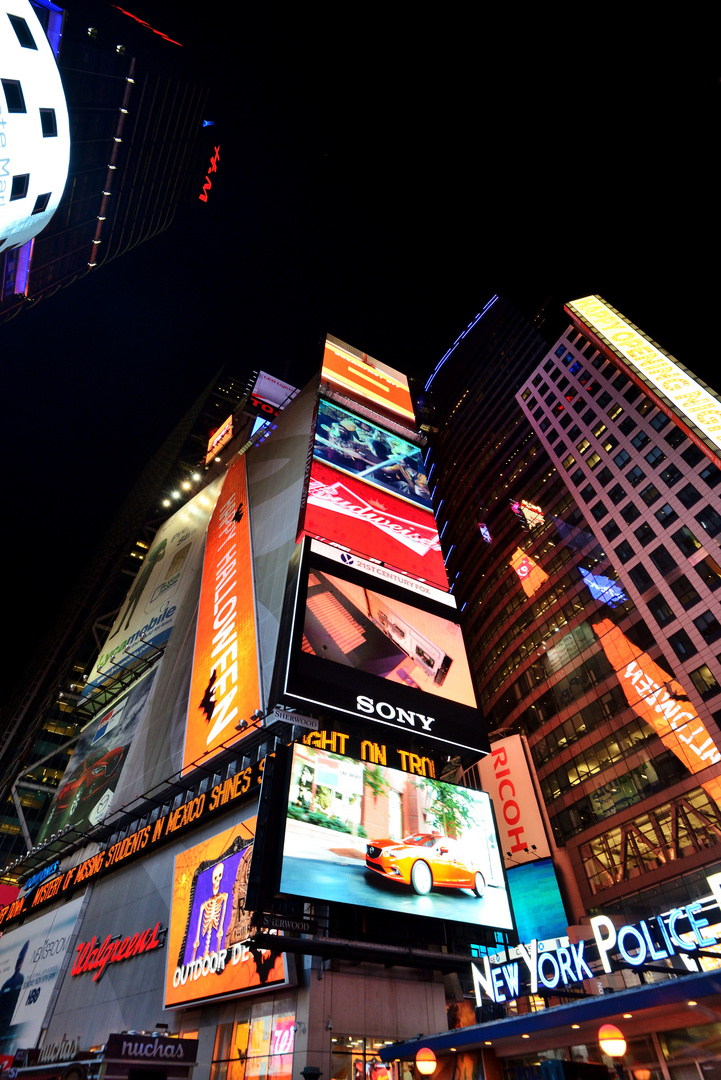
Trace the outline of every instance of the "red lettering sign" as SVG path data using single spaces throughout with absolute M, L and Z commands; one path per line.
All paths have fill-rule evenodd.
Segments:
M 99 981 L 109 963 L 125 960 L 164 946 L 167 928 L 162 928 L 159 921 L 155 926 L 129 937 L 122 938 L 122 935 L 108 936 L 101 942 L 95 935 L 90 941 L 77 945 L 77 957 L 71 971 L 72 977 L 94 970 L 93 982 Z

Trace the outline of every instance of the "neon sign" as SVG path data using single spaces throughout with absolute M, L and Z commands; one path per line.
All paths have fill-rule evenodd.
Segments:
M 567 937 L 541 943 L 536 939 L 491 957 L 483 956 L 483 970 L 476 964 L 471 965 L 476 1001 L 480 1007 L 483 995 L 498 1003 L 510 1001 L 525 993 L 538 994 L 539 985 L 551 990 L 596 977 L 589 964 L 600 963 L 605 974 L 626 966 L 637 968 L 679 955 L 684 958 L 686 968 L 695 966 L 688 954 L 716 946 L 721 926 L 711 926 L 704 914 L 719 906 L 721 874 L 706 877 L 714 895 L 667 912 L 618 928 L 611 917 L 598 915 L 589 919 L 594 941 L 570 942 Z M 669 976 L 675 974 L 669 967 Z
M 199 195 L 199 200 L 206 202 L 208 201 L 208 196 L 207 192 L 212 188 L 212 182 L 209 174 L 217 172 L 217 166 L 219 159 L 219 145 L 214 148 L 214 154 L 211 158 L 207 174 L 203 185 L 203 189 Z
M 101 942 L 95 935 L 90 941 L 81 943 L 77 947 L 78 956 L 71 970 L 71 976 L 74 977 L 89 971 L 94 971 L 93 981 L 98 982 L 102 977 L 108 964 L 123 961 L 164 946 L 167 928 L 162 928 L 160 922 L 142 932 L 123 938 L 121 934 L 113 936 L 109 935 Z

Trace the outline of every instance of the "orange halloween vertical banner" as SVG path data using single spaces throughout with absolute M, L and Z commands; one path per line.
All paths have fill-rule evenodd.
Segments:
M 630 641 L 609 619 L 591 625 L 619 679 L 628 703 L 640 717 L 653 727 L 666 747 L 678 757 L 693 775 L 721 761 L 721 755 L 711 735 L 679 682 Z M 721 778 L 707 780 L 702 786 L 713 799 L 721 805 Z
M 208 528 L 185 738 L 183 769 L 241 735 L 240 722 L 249 720 L 255 710 L 261 708 L 251 546 L 245 457 L 240 457 L 229 469 Z

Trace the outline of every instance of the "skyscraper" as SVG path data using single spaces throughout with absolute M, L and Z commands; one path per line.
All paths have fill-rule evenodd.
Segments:
M 447 425 L 431 420 L 429 470 L 437 507 L 449 574 L 462 609 L 482 707 L 491 731 L 523 733 L 534 763 L 575 921 L 602 906 L 631 918 L 640 910 L 694 900 L 705 887 L 705 872 L 716 867 L 721 824 L 718 692 L 720 688 L 718 603 L 721 517 L 716 419 L 719 397 L 600 300 L 592 298 L 567 306 L 573 323 L 551 348 L 537 346 L 513 367 L 486 332 L 493 305 L 448 356 L 428 387 L 450 419 Z

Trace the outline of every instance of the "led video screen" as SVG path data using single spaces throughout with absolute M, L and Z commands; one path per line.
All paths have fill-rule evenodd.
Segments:
M 567 935 L 569 921 L 565 910 L 551 858 L 537 860 L 507 869 L 507 877 L 519 938 L 523 943 L 535 939 L 544 940 Z
M 515 929 L 490 800 L 485 793 L 297 744 L 294 749 L 289 790 L 280 887 L 281 893 L 509 930 Z
M 252 913 L 245 910 L 246 889 L 255 828 L 255 817 L 218 833 L 176 856 L 169 932 L 165 995 L 165 1009 L 215 998 L 257 992 L 289 983 L 287 956 L 253 945 Z
M 389 493 L 430 509 L 432 505 L 422 453 L 419 447 L 373 424 L 336 404 L 320 399 L 318 411 L 314 447 L 314 457 Z
M 313 460 L 301 533 L 339 545 L 362 557 L 368 557 L 445 589 L 449 588 L 435 520 L 432 512 L 424 506 L 372 485 L 360 477 L 341 472 L 324 461 Z
M 326 342 L 321 377 L 345 395 L 395 415 L 404 421 L 414 422 L 414 411 L 406 375 L 364 354 L 362 358 L 341 341 L 327 337 Z
M 483 754 L 489 751 L 488 737 L 478 709 L 460 625 L 447 607 L 391 582 L 370 577 L 355 568 L 351 557 L 347 563 L 332 562 L 313 551 L 307 541 L 294 584 L 289 587 L 288 646 L 276 668 L 274 690 L 278 702 L 300 710 L 331 709 L 363 722 L 383 725 L 430 741 Z
M 303 631 L 303 651 L 323 659 L 473 707 L 476 703 L 460 624 L 317 569 L 309 572 Z

